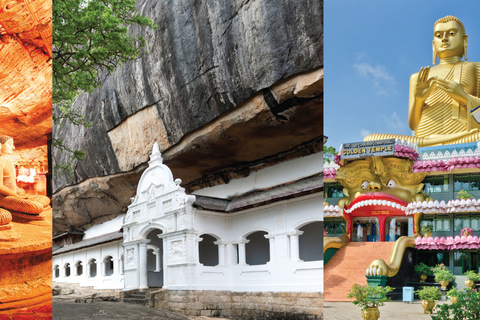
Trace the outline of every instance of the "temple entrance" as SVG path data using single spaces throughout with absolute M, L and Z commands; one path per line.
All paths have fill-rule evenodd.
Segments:
M 355 217 L 353 219 L 352 242 L 377 242 L 380 240 L 379 235 L 379 225 L 377 217 Z
M 392 242 L 396 241 L 399 237 L 404 236 L 413 236 L 413 218 L 404 216 L 398 216 L 396 217 L 390 217 L 386 219 L 385 226 L 385 241 L 389 241 Z
M 162 234 L 162 231 L 157 229 L 152 231 L 147 235 L 147 239 L 151 240 L 147 245 L 147 284 L 149 288 L 162 287 L 164 283 L 163 262 L 163 240 L 158 237 L 158 235 Z

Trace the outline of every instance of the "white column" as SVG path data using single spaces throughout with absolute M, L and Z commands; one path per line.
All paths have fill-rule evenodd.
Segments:
M 195 256 L 195 262 L 198 264 L 200 264 L 199 255 L 199 243 L 204 240 L 202 239 L 204 238 L 198 237 L 195 240 L 196 245 Z
M 227 263 L 226 262 L 225 243 L 222 241 L 217 241 L 213 243 L 218 246 L 218 264 L 219 266 L 223 266 Z
M 303 231 L 298 231 L 294 233 L 289 235 L 290 239 L 290 259 L 296 261 L 300 260 L 299 255 L 299 236 L 303 234 Z
M 272 262 L 276 260 L 275 240 L 275 237 L 273 236 L 265 235 L 265 239 L 266 237 L 269 241 L 269 246 L 270 262 Z
M 244 240 L 238 243 L 239 262 L 237 262 L 241 265 L 245 265 L 246 263 L 246 252 L 245 245 L 251 240 Z
M 140 241 L 138 245 L 139 259 L 139 263 L 138 267 L 139 273 L 139 289 L 144 289 L 148 288 L 147 262 L 147 243 L 151 241 L 149 240 L 145 239 Z
M 160 272 L 161 268 L 160 254 L 159 249 L 157 249 L 153 251 L 154 256 L 155 254 L 156 260 L 156 267 L 155 272 Z
M 226 243 L 226 265 L 234 265 L 238 264 L 237 257 L 237 249 L 234 243 Z

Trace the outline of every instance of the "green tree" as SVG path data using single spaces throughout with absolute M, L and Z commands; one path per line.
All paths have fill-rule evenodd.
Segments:
M 90 126 L 79 111 L 71 107 L 74 100 L 81 92 L 91 92 L 100 85 L 99 72 L 103 70 L 110 72 L 126 61 L 137 58 L 145 44 L 144 38 L 140 35 L 134 35 L 130 33 L 128 27 L 134 25 L 149 27 L 154 27 L 151 20 L 138 14 L 135 10 L 136 0 L 54 0 L 53 5 L 53 100 L 54 107 L 53 120 L 55 125 L 59 125 L 64 119 L 74 125 Z M 56 138 L 53 142 L 54 147 L 70 154 L 70 162 L 63 164 L 55 164 L 55 168 L 71 171 L 71 165 L 76 160 L 82 160 L 85 156 L 84 151 L 72 150 L 65 146 L 63 139 Z
M 334 147 L 330 146 L 324 146 L 323 155 L 323 162 L 325 163 L 329 163 L 333 161 L 334 161 L 334 157 L 337 153 L 336 149 Z

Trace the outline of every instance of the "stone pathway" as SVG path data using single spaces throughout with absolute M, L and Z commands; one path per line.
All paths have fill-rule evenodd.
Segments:
M 427 319 L 431 320 L 431 316 L 423 313 L 423 308 L 420 301 L 416 299 L 414 303 L 404 303 L 400 301 L 396 301 L 388 302 L 383 306 L 379 308 L 380 312 L 380 320 L 398 320 L 413 319 L 418 320 Z M 361 309 L 350 302 L 324 302 L 324 319 L 329 320 L 362 319 L 361 313 Z M 451 303 L 449 302 L 442 302 L 436 301 L 436 304 Z
M 119 302 L 111 302 L 75 303 L 73 298 L 62 296 L 54 296 L 53 301 L 53 319 L 58 320 L 81 320 L 100 319 L 105 320 L 118 319 L 141 320 L 209 320 L 214 319 L 218 320 L 220 318 L 200 317 L 189 317 L 174 313 L 167 310 L 149 308 L 144 306 Z
M 0 311 L 0 320 L 48 320 L 52 320 L 52 306 L 50 302 L 47 303 L 44 303 L 33 307 L 9 310 Z

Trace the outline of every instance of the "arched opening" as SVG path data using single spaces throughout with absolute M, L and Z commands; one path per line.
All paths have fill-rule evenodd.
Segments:
M 205 266 L 215 266 L 219 264 L 219 259 L 218 246 L 214 242 L 218 240 L 211 235 L 205 234 L 199 237 L 203 239 L 199 243 L 199 262 Z
M 303 226 L 298 230 L 303 232 L 303 234 L 299 236 L 299 256 L 301 260 L 306 261 L 316 261 L 323 260 L 323 221 L 316 221 Z
M 267 232 L 262 231 L 258 231 L 250 234 L 245 238 L 250 241 L 245 245 L 246 259 L 246 263 L 249 265 L 259 265 L 266 264 L 270 259 L 269 240 L 265 236 Z
M 157 236 L 162 234 L 162 230 L 155 229 L 148 234 L 146 238 L 151 240 L 147 247 L 147 284 L 149 288 L 156 287 L 162 287 L 164 282 L 163 281 L 163 240 Z
M 76 269 L 76 275 L 79 276 L 83 274 L 83 266 L 81 261 L 77 261 L 75 265 Z
M 405 216 L 397 216 L 395 217 L 390 217 L 386 219 L 385 232 L 385 241 L 389 241 L 392 242 L 396 241 L 399 237 L 404 236 L 413 236 L 413 218 Z
M 110 256 L 106 256 L 103 261 L 104 265 L 104 275 L 107 276 L 111 276 L 114 272 L 114 267 L 113 258 Z
M 95 259 L 91 259 L 88 264 L 89 266 L 89 277 L 96 277 L 97 273 L 97 264 Z
M 65 271 L 65 277 L 69 277 L 70 275 L 70 263 L 66 263 L 64 267 Z
M 378 219 L 375 217 L 357 217 L 353 219 L 353 236 L 352 238 L 353 242 L 376 242 L 380 241 L 380 235 Z
M 54 268 L 54 278 L 59 278 L 60 274 L 60 272 L 59 265 L 55 265 Z

